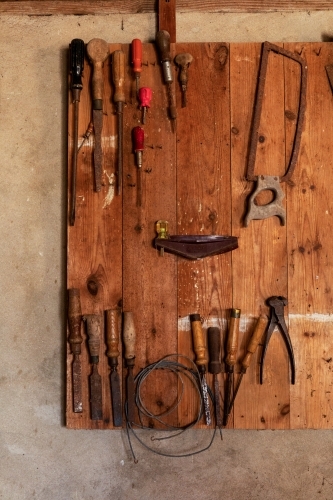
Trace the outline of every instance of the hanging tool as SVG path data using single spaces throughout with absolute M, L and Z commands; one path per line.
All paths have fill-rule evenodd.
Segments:
M 81 346 L 83 339 L 81 333 L 81 328 L 82 316 L 80 300 L 80 290 L 75 288 L 68 290 L 68 319 L 70 335 L 69 336 L 68 341 L 71 347 L 71 351 L 73 355 L 72 370 L 73 400 L 73 411 L 76 413 L 82 413 L 82 375 L 80 355 L 81 355 Z
M 261 315 L 258 320 L 254 331 L 249 344 L 245 355 L 241 363 L 241 370 L 233 395 L 233 397 L 230 403 L 228 411 L 228 417 L 233 407 L 236 396 L 240 387 L 243 376 L 246 373 L 247 369 L 250 365 L 252 357 L 256 350 L 258 345 L 262 338 L 268 323 L 268 319 L 266 315 Z
M 82 75 L 84 67 L 84 41 L 80 39 L 73 39 L 69 47 L 70 49 L 70 62 L 71 86 L 74 111 L 73 124 L 74 122 L 73 139 L 72 172 L 71 198 L 70 221 L 70 225 L 74 227 L 75 219 L 76 195 L 77 158 L 78 154 L 78 133 L 79 111 L 80 94 L 83 87 L 82 82 Z
M 193 344 L 194 350 L 196 357 L 195 361 L 199 371 L 201 379 L 201 385 L 202 393 L 205 415 L 206 424 L 208 427 L 211 423 L 211 415 L 209 403 L 208 389 L 205 375 L 206 371 L 207 358 L 206 357 L 206 349 L 200 316 L 199 314 L 191 314 L 190 317 L 193 339 Z
M 147 87 L 141 87 L 139 90 L 138 95 L 140 106 L 141 107 L 143 111 L 142 116 L 142 123 L 144 124 L 146 123 L 146 119 L 147 109 L 151 107 L 150 106 L 152 96 L 152 92 L 151 88 Z
M 241 313 L 240 309 L 234 308 L 231 311 L 231 315 L 228 334 L 226 352 L 227 355 L 225 360 L 227 376 L 227 386 L 225 394 L 224 403 L 223 426 L 227 426 L 228 416 L 228 412 L 230 404 L 231 398 L 231 389 L 233 384 L 234 372 L 234 366 L 236 363 L 236 359 L 238 346 L 239 328 L 240 315 Z
M 124 85 L 125 77 L 125 53 L 121 50 L 115 50 L 112 55 L 112 69 L 113 81 L 115 88 L 114 97 L 114 101 L 116 105 L 116 111 L 118 119 L 118 157 L 117 180 L 117 193 L 119 196 L 121 192 L 122 180 L 123 150 L 123 109 L 125 101 Z
M 181 85 L 182 95 L 182 108 L 186 107 L 187 103 L 187 93 L 188 73 L 188 69 L 193 60 L 193 56 L 188 53 L 181 53 L 176 56 L 174 60 L 177 66 L 180 68 L 179 79 Z
M 142 43 L 140 39 L 134 39 L 132 40 L 131 49 L 131 54 L 132 58 L 131 60 L 135 77 L 136 83 L 136 96 L 138 96 L 139 85 L 140 81 L 140 75 L 142 71 Z
M 246 172 L 245 176 L 247 181 L 257 181 L 257 185 L 255 190 L 248 199 L 248 211 L 244 221 L 245 228 L 248 226 L 250 221 L 254 219 L 259 220 L 268 218 L 275 215 L 279 217 L 282 225 L 285 225 L 286 220 L 286 211 L 282 204 L 284 193 L 279 184 L 290 180 L 295 168 L 300 148 L 301 135 L 304 121 L 306 105 L 306 91 L 307 69 L 305 60 L 297 54 L 267 42 L 262 45 L 262 52 L 254 112 L 252 123 L 249 152 Z M 297 121 L 295 133 L 290 160 L 284 175 L 282 177 L 262 175 L 255 176 L 254 174 L 257 146 L 260 141 L 259 131 L 262 107 L 265 93 L 265 85 L 269 54 L 271 51 L 293 60 L 300 64 L 301 71 L 300 86 L 300 92 Z M 254 202 L 259 193 L 266 190 L 271 191 L 274 195 L 274 199 L 269 203 L 265 205 L 259 205 Z
M 138 169 L 138 206 L 141 206 L 142 202 L 142 159 L 144 148 L 144 129 L 138 126 L 132 130 L 134 151 L 136 158 L 136 162 Z
M 134 366 L 135 362 L 135 347 L 136 335 L 133 314 L 132 312 L 127 311 L 123 313 L 123 338 L 125 350 L 124 357 L 126 361 L 126 365 L 128 369 L 128 373 L 126 381 L 127 395 L 127 421 L 130 425 L 134 421 L 135 417 L 135 387 L 133 371 Z
M 119 313 L 117 309 L 111 309 L 106 311 L 106 343 L 108 348 L 106 353 L 109 359 L 109 364 L 111 368 L 110 378 L 113 419 L 114 426 L 119 427 L 122 425 L 122 408 L 121 401 L 120 378 L 117 370 L 118 364 L 118 358 L 120 354 L 119 349 Z
M 87 327 L 88 343 L 92 367 L 92 371 L 90 377 L 90 391 L 91 413 L 91 420 L 102 420 L 102 390 L 101 377 L 98 372 L 99 355 L 102 324 L 102 316 L 93 314 L 94 315 L 85 315 L 84 317 Z
M 103 116 L 103 92 L 104 88 L 103 73 L 103 66 L 105 61 L 109 55 L 109 46 L 107 42 L 101 39 L 95 38 L 87 43 L 87 52 L 89 60 L 93 66 L 92 85 L 92 96 L 93 122 L 95 139 L 94 156 L 94 165 L 95 187 L 96 192 L 101 191 L 102 177 L 102 138 Z
M 263 374 L 264 362 L 269 342 L 275 328 L 279 329 L 285 342 L 287 349 L 290 361 L 291 371 L 291 384 L 295 384 L 295 375 L 296 371 L 295 366 L 295 362 L 291 340 L 287 328 L 284 317 L 284 307 L 288 304 L 288 300 L 284 297 L 280 296 L 271 296 L 266 302 L 270 309 L 270 318 L 268 328 L 263 347 L 260 369 L 260 384 L 264 383 L 263 382 Z
M 163 70 L 164 81 L 167 85 L 168 91 L 169 116 L 174 124 L 177 117 L 177 112 L 176 108 L 174 95 L 172 87 L 173 79 L 171 63 L 170 46 L 170 34 L 164 30 L 159 30 L 156 35 L 156 41 L 159 52 Z M 175 130 L 175 126 L 173 124 L 173 131 Z
M 218 375 L 221 371 L 222 367 L 220 360 L 221 342 L 220 329 L 216 327 L 210 327 L 207 331 L 208 346 L 209 358 L 208 371 L 213 374 L 214 389 L 215 405 L 215 409 L 216 425 L 220 430 L 222 427 L 222 420 L 220 400 L 220 393 Z

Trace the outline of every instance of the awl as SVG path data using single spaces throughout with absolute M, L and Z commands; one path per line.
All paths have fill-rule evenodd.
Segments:
M 76 413 L 82 413 L 82 377 L 80 356 L 81 352 L 81 346 L 83 339 L 81 333 L 81 328 L 82 316 L 80 300 L 80 289 L 73 288 L 68 290 L 68 319 L 70 335 L 69 336 L 68 341 L 71 347 L 71 351 L 73 355 L 72 370 L 73 398 L 73 411 Z
M 120 354 L 119 349 L 119 313 L 117 309 L 106 310 L 106 335 L 107 351 L 106 353 L 109 359 L 109 364 L 111 368 L 110 378 L 113 419 L 114 426 L 119 427 L 122 425 L 122 408 L 121 401 L 120 378 L 117 370 L 118 364 L 118 358 Z
M 227 376 L 227 387 L 225 392 L 224 403 L 223 425 L 226 426 L 227 424 L 229 412 L 229 408 L 231 397 L 231 389 L 233 384 L 234 366 L 236 363 L 236 359 L 238 347 L 239 328 L 240 314 L 241 313 L 240 309 L 234 308 L 231 311 L 231 315 L 228 335 L 227 342 L 227 355 L 225 361 Z
M 168 91 L 169 111 L 169 115 L 173 124 L 177 117 L 177 112 L 176 108 L 174 95 L 172 87 L 173 79 L 172 69 L 171 65 L 170 42 L 170 34 L 164 30 L 159 30 L 156 35 L 156 43 L 159 51 L 161 63 L 162 65 L 164 82 L 167 84 Z
M 98 193 L 101 189 L 102 177 L 102 138 L 103 116 L 103 92 L 104 88 L 103 73 L 103 66 L 105 61 L 109 55 L 109 46 L 107 42 L 101 39 L 95 38 L 87 43 L 87 52 L 89 59 L 93 66 L 92 85 L 92 96 L 93 118 L 93 122 L 95 138 L 94 157 L 95 189 Z
M 208 346 L 209 358 L 208 371 L 213 374 L 214 388 L 215 408 L 216 426 L 221 429 L 222 425 L 222 418 L 220 400 L 220 390 L 219 385 L 218 374 L 221 373 L 222 366 L 220 361 L 221 341 L 220 333 L 220 329 L 216 327 L 210 327 L 207 331 Z
M 84 317 L 87 327 L 88 341 L 92 370 L 91 374 L 89 378 L 90 385 L 91 420 L 102 420 L 102 390 L 101 377 L 98 372 L 99 355 L 102 324 L 102 316 L 93 314 L 94 315 L 85 315 Z
M 123 152 L 123 109 L 125 101 L 124 85 L 125 77 L 125 53 L 121 50 L 115 50 L 112 55 L 112 73 L 115 90 L 113 98 L 116 105 L 116 111 L 118 119 L 118 157 L 117 180 L 117 194 L 121 194 L 122 178 Z
M 187 103 L 187 93 L 188 73 L 188 69 L 190 65 L 193 60 L 193 56 L 191 54 L 187 53 L 181 53 L 176 56 L 174 61 L 180 69 L 179 77 L 180 85 L 181 83 L 182 97 L 182 107 L 186 107 Z
M 135 348 L 136 334 L 134 322 L 133 313 L 129 311 L 123 313 L 123 340 L 125 349 L 124 356 L 126 363 L 128 371 L 126 382 L 127 400 L 127 420 L 130 425 L 133 421 L 134 423 L 135 415 L 135 387 L 133 371 L 134 366 L 135 362 Z
M 205 375 L 206 371 L 207 358 L 206 357 L 206 349 L 200 316 L 199 314 L 191 314 L 190 317 L 193 339 L 193 344 L 194 350 L 196 357 L 195 361 L 198 367 L 201 379 L 201 385 L 206 424 L 207 426 L 211 424 L 211 415 L 209 401 L 208 389 Z

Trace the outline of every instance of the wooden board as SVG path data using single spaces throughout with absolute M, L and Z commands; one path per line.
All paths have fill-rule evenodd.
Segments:
M 244 354 L 258 316 L 269 312 L 265 300 L 274 294 L 289 298 L 285 316 L 294 348 L 296 363 L 296 385 L 290 385 L 289 361 L 283 339 L 277 331 L 272 335 L 265 363 L 263 385 L 259 384 L 260 346 L 243 380 L 228 426 L 232 428 L 257 429 L 332 428 L 333 415 L 331 402 L 333 343 L 330 333 L 331 327 L 333 262 L 330 250 L 330 230 L 333 220 L 333 208 L 330 193 L 333 122 L 333 99 L 324 66 L 333 62 L 332 43 L 284 44 L 285 48 L 303 55 L 308 67 L 307 110 L 299 157 L 292 183 L 282 186 L 286 196 L 283 202 L 287 210 L 287 223 L 284 227 L 276 217 L 244 225 L 247 200 L 255 185 L 244 178 L 262 44 L 196 43 L 192 44 L 172 44 L 172 55 L 189 51 L 194 58 L 189 71 L 187 107 L 182 108 L 177 69 L 173 67 L 178 118 L 174 134 L 167 113 L 167 93 L 154 45 L 145 43 L 141 84 L 153 89 L 152 105 L 145 126 L 145 146 L 142 174 L 142 207 L 137 204 L 138 173 L 134 158 L 131 136 L 133 127 L 141 123 L 141 113 L 135 97 L 133 75 L 129 63 L 129 45 L 111 44 L 110 51 L 121 47 L 126 55 L 126 105 L 124 113 L 124 163 L 122 196 L 113 193 L 117 153 L 117 130 L 109 61 L 104 68 L 105 91 L 103 132 L 104 170 L 102 193 L 93 193 L 93 135 L 79 153 L 77 219 L 75 226 L 68 228 L 68 287 L 80 288 L 83 314 L 101 313 L 110 307 L 133 311 L 137 332 L 135 373 L 168 354 L 182 354 L 194 359 L 189 314 L 200 313 L 205 335 L 209 326 L 220 326 L 223 359 L 231 307 L 241 308 L 238 362 Z M 290 154 L 295 128 L 298 104 L 299 70 L 297 63 L 271 53 L 269 60 L 264 99 L 259 132 L 262 139 L 258 148 L 255 168 L 256 174 L 283 175 Z M 220 234 L 238 236 L 239 248 L 232 252 L 196 261 L 189 261 L 171 254 L 159 255 L 153 244 L 156 220 L 169 220 L 169 234 Z M 103 421 L 90 420 L 88 380 L 90 369 L 84 325 L 82 352 L 84 410 L 82 414 L 72 413 L 71 352 L 67 350 L 67 394 L 66 423 L 69 428 L 113 428 L 106 346 L 102 341 L 100 371 L 103 382 Z M 153 414 L 166 412 L 174 403 L 182 388 L 172 373 L 160 371 L 153 374 L 142 388 L 142 399 Z M 166 420 L 168 425 L 178 426 L 192 421 L 198 409 L 198 397 L 185 380 L 183 401 Z M 84 85 L 80 104 L 79 143 L 91 120 L 90 67 L 87 62 L 84 73 Z M 69 99 L 69 137 L 68 160 L 70 177 L 72 148 L 72 105 Z M 155 420 L 145 416 L 144 426 L 161 427 Z M 222 400 L 226 376 L 222 373 L 219 377 Z M 128 371 L 121 365 L 119 371 L 123 381 Z M 241 367 L 236 365 L 235 382 Z M 212 376 L 208 374 L 208 383 L 212 386 Z M 202 418 L 198 426 L 206 427 Z

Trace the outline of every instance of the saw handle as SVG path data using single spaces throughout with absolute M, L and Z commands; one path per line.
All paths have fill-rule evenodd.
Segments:
M 196 364 L 200 367 L 204 368 L 207 363 L 206 351 L 206 347 L 202 327 L 200 316 L 199 314 L 191 314 L 190 317 L 192 331 L 193 339 L 193 344 L 194 350 L 196 357 Z
M 261 315 L 258 320 L 253 334 L 251 338 L 248 346 L 247 351 L 243 359 L 241 364 L 242 366 L 241 370 L 244 374 L 251 363 L 252 356 L 255 352 L 259 343 L 262 338 L 265 331 L 268 323 L 268 319 L 266 315 Z
M 136 334 L 134 322 L 133 313 L 129 311 L 123 311 L 123 340 L 125 348 L 124 357 L 127 361 L 134 360 L 135 356 L 135 348 Z
M 81 354 L 81 344 L 83 340 L 81 333 L 81 326 L 82 316 L 80 300 L 80 290 L 75 288 L 68 290 L 68 318 L 70 334 L 68 338 L 68 341 L 71 347 L 72 354 Z
M 107 42 L 101 39 L 95 38 L 88 42 L 87 47 L 87 51 L 88 57 L 93 66 L 92 85 L 92 91 L 93 109 L 102 109 L 103 93 L 104 86 L 103 77 L 103 66 L 105 61 L 109 55 L 109 46 Z
M 216 327 L 209 327 L 207 332 L 209 359 L 208 369 L 210 373 L 215 374 L 220 373 L 222 368 L 221 364 L 220 359 L 221 344 L 220 329 Z
M 117 359 L 120 355 L 119 346 L 119 313 L 117 309 L 110 309 L 106 311 L 106 340 L 107 348 L 106 354 L 110 359 L 111 362 L 116 362 L 118 365 Z
M 88 341 L 89 351 L 92 359 L 92 363 L 98 363 L 99 359 L 100 341 L 101 337 L 102 317 L 99 315 L 93 314 L 91 315 L 85 315 L 84 318 L 86 322 L 87 326 Z
M 121 102 L 125 102 L 124 84 L 125 78 L 125 53 L 121 50 L 117 50 L 112 53 L 112 73 L 114 85 L 115 86 L 114 101 L 116 103 Z
M 227 343 L 227 356 L 225 361 L 228 366 L 232 367 L 236 364 L 236 360 L 238 347 L 239 327 L 240 315 L 241 312 L 240 309 L 233 308 L 231 311 L 231 315 Z

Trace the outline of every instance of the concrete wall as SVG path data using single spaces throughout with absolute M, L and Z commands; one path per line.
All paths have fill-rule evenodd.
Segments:
M 333 435 L 332 431 L 296 431 L 280 432 L 224 431 L 224 442 L 216 437 L 209 452 L 189 458 L 167 458 L 155 455 L 134 443 L 139 462 L 134 464 L 130 454 L 126 434 L 119 431 L 69 431 L 64 428 L 64 364 L 65 240 L 66 113 L 66 50 L 72 38 L 79 37 L 87 41 L 96 36 L 112 41 L 128 43 L 136 36 L 146 41 L 153 40 L 156 29 L 156 16 L 140 15 L 101 16 L 0 17 L 0 136 L 1 152 L 0 215 L 1 241 L 0 250 L 1 328 L 0 369 L 0 498 L 5 500 L 28 499 L 58 500 L 153 499 L 255 499 L 333 499 L 333 473 L 332 469 Z M 333 33 L 333 12 L 262 14 L 179 14 L 177 18 L 177 41 L 319 41 Z M 207 439 L 207 433 L 192 431 L 177 442 L 178 450 L 189 450 Z M 160 443 L 159 450 L 166 450 L 169 443 Z

